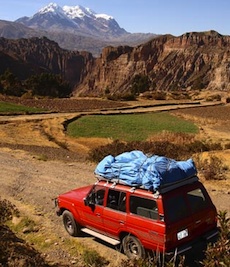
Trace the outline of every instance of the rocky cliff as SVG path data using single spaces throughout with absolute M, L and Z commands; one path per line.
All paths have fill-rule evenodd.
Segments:
M 139 75 L 148 77 L 150 81 L 149 90 L 162 90 L 166 91 L 170 90 L 193 89 L 207 89 L 230 90 L 230 36 L 223 36 L 214 31 L 207 32 L 194 32 L 183 34 L 182 36 L 176 37 L 169 35 L 165 35 L 155 38 L 148 42 L 135 47 L 123 46 L 115 47 L 109 46 L 104 49 L 98 58 L 94 58 L 91 53 L 87 52 L 68 51 L 60 48 L 57 43 L 46 38 L 38 38 L 11 40 L 10 39 L 0 38 L 0 74 L 2 74 L 7 68 L 21 79 L 25 79 L 34 74 L 44 72 L 49 72 L 62 75 L 73 87 L 74 95 L 91 96 L 99 96 L 104 95 L 105 91 L 110 92 L 110 94 L 118 94 L 130 92 L 134 76 Z
M 133 48 L 125 46 L 115 48 L 111 47 L 104 48 L 100 57 L 91 62 L 90 72 L 86 72 L 86 76 L 82 76 L 81 83 L 75 87 L 75 95 L 103 95 L 106 89 L 113 94 L 124 92 L 129 92 L 132 85 L 132 80 L 135 75 L 143 75 L 148 76 L 151 82 L 151 90 L 159 90 L 200 89 L 206 88 L 211 89 L 230 90 L 230 36 L 223 36 L 214 31 L 207 32 L 194 32 L 183 34 L 182 36 L 176 37 L 170 35 L 166 35 L 155 38 L 144 44 Z
M 92 54 L 87 52 L 68 51 L 60 48 L 56 42 L 50 40 L 45 37 L 41 38 L 33 37 L 35 38 L 13 40 L 2 38 L 0 38 L 0 74 L 2 74 L 7 68 L 20 79 L 25 79 L 34 74 L 38 74 L 44 72 L 58 74 L 62 76 L 74 86 L 80 82 L 82 77 L 86 76 L 88 63 L 93 59 Z

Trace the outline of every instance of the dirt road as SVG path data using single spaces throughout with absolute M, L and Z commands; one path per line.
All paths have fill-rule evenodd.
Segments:
M 55 215 L 54 198 L 59 194 L 80 186 L 94 183 L 96 180 L 93 174 L 95 166 L 90 163 L 54 161 L 42 161 L 30 154 L 22 151 L 18 151 L 2 148 L 0 151 L 0 163 L 1 167 L 0 178 L 0 195 L 2 199 L 6 198 L 16 205 L 23 216 L 27 216 L 35 221 L 39 229 L 39 233 L 49 245 L 46 249 L 45 255 L 48 261 L 55 262 L 60 262 L 67 265 L 72 262 L 74 266 L 82 266 L 76 264 L 76 258 L 81 253 L 76 251 L 76 256 L 71 256 L 68 250 L 69 245 L 65 246 L 65 241 L 68 245 L 70 238 L 73 246 L 79 247 L 79 245 L 87 248 L 94 249 L 102 256 L 108 259 L 113 263 L 120 259 L 124 258 L 124 255 L 109 247 L 95 240 L 91 237 L 76 238 L 72 238 L 65 232 L 61 219 Z

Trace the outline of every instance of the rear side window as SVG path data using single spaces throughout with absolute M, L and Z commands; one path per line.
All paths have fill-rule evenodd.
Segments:
M 207 207 L 208 203 L 208 201 L 200 188 L 199 188 L 192 190 L 169 198 L 168 197 L 164 203 L 164 212 L 170 222 L 174 222 L 184 218 L 203 209 Z
M 203 208 L 207 207 L 208 201 L 206 201 L 206 199 L 201 189 L 199 188 L 194 190 L 193 190 L 187 193 L 187 197 L 189 202 L 189 204 L 193 213 L 203 209 Z
M 130 212 L 134 214 L 136 214 L 140 216 L 156 220 L 158 219 L 158 211 L 156 201 L 151 199 L 143 198 L 135 196 L 131 196 L 130 199 Z

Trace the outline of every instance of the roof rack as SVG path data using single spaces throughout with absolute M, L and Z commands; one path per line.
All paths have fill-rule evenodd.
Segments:
M 167 192 L 175 189 L 182 186 L 189 184 L 191 184 L 199 180 L 197 176 L 196 175 L 194 176 L 188 177 L 179 181 L 171 183 L 168 183 L 161 186 L 160 187 L 158 190 L 150 190 L 143 187 L 145 186 L 137 185 L 129 185 L 122 180 L 117 177 L 116 177 L 109 179 L 105 177 L 95 174 L 96 179 L 97 177 L 98 182 L 101 181 L 106 181 L 106 183 L 111 183 L 113 188 L 118 184 L 119 184 L 131 187 L 131 191 L 133 192 L 137 189 L 142 189 L 147 190 L 151 192 L 159 194 L 163 194 Z

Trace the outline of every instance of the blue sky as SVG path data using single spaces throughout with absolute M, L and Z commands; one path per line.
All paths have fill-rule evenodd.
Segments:
M 31 16 L 36 13 L 39 9 L 47 5 L 51 2 L 56 3 L 61 6 L 67 5 L 71 6 L 80 5 L 91 8 L 93 10 L 97 13 L 102 13 L 113 16 L 121 27 L 130 32 L 141 32 L 145 33 L 149 32 L 159 34 L 171 34 L 177 36 L 187 32 L 196 31 L 202 31 L 215 30 L 221 34 L 226 35 L 230 35 L 230 0 L 55 0 L 38 0 L 34 1 L 30 0 L 0 0 L 0 19 L 5 20 L 13 21 L 22 16 Z

